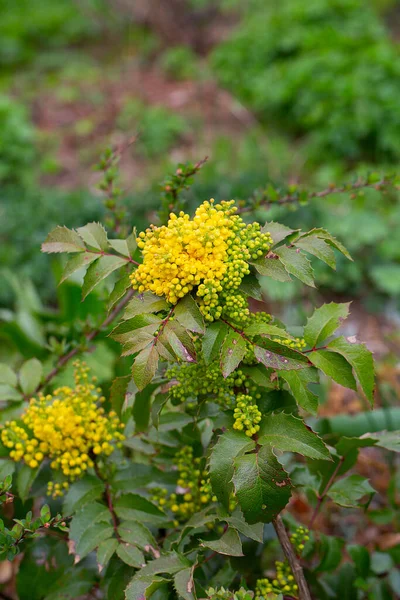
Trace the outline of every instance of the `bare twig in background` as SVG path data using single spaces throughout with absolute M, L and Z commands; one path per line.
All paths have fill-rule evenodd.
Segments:
M 304 575 L 302 567 L 298 558 L 295 553 L 284 525 L 281 517 L 278 515 L 273 521 L 273 525 L 277 534 L 280 544 L 289 563 L 298 588 L 299 600 L 312 600 Z

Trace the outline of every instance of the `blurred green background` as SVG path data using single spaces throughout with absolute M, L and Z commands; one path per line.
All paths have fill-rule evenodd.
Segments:
M 192 206 L 210 197 L 244 199 L 272 183 L 276 187 L 298 182 L 312 190 L 351 180 L 360 174 L 396 172 L 400 155 L 400 3 L 393 0 L 178 0 L 16 0 L 0 0 L 0 255 L 2 282 L 0 289 L 0 358 L 13 361 L 23 356 L 46 355 L 51 345 L 74 335 L 74 329 L 92 313 L 100 315 L 107 288 L 101 290 L 82 306 L 77 285 L 72 282 L 55 287 L 61 261 L 40 254 L 40 245 L 49 230 L 57 224 L 73 227 L 104 217 L 103 201 L 96 187 L 99 176 L 93 168 L 104 148 L 137 135 L 137 141 L 124 153 L 121 163 L 121 181 L 130 223 L 141 230 L 160 205 L 160 183 L 179 161 L 209 159 L 186 196 Z M 316 263 L 318 291 L 270 281 L 264 292 L 273 309 L 292 315 L 293 321 L 306 315 L 308 303 L 332 299 L 354 300 L 363 324 L 372 315 L 377 345 L 399 320 L 400 291 L 399 194 L 368 189 L 355 195 L 334 195 L 302 205 L 261 209 L 253 216 L 261 221 L 278 220 L 296 228 L 325 227 L 351 250 L 355 263 L 340 260 L 336 273 Z

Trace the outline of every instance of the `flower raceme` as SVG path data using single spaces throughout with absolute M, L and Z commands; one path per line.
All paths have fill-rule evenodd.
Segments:
M 176 304 L 180 299 L 193 290 L 201 311 L 207 321 L 212 321 L 219 318 L 224 314 L 234 319 L 248 316 L 247 300 L 239 290 L 243 277 L 250 272 L 248 261 L 259 258 L 267 253 L 272 243 L 269 233 L 262 233 L 258 223 L 246 224 L 236 212 L 234 201 L 224 201 L 219 204 L 214 204 L 214 199 L 203 203 L 196 211 L 193 219 L 187 214 L 180 212 L 178 217 L 171 212 L 167 226 L 158 227 L 152 226 L 140 234 L 137 241 L 143 255 L 143 262 L 131 276 L 132 286 L 140 292 L 149 290 L 159 296 L 163 296 L 172 304 Z
M 7 422 L 1 433 L 1 440 L 5 447 L 10 449 L 10 456 L 15 462 L 24 461 L 30 468 L 35 469 L 46 459 L 50 459 L 50 468 L 61 473 L 56 483 L 50 482 L 48 486 L 48 493 L 60 497 L 71 482 L 78 478 L 89 468 L 94 466 L 94 458 L 99 455 L 109 456 L 114 450 L 113 442 L 120 444 L 124 437 L 120 430 L 123 426 L 120 422 L 115 412 L 111 411 L 106 415 L 104 409 L 96 403 L 104 401 L 104 397 L 98 396 L 101 390 L 89 381 L 88 368 L 82 364 L 75 363 L 75 388 L 64 386 L 54 391 L 52 395 L 40 395 L 38 399 L 32 399 L 28 408 L 23 414 L 20 421 Z

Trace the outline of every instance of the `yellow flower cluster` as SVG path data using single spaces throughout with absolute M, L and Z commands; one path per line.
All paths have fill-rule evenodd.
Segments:
M 233 428 L 239 431 L 245 430 L 246 435 L 250 437 L 258 432 L 260 428 L 259 424 L 261 420 L 262 415 L 252 396 L 243 394 L 239 394 L 236 399 L 236 406 L 234 410 L 234 416 L 235 420 Z
M 61 496 L 70 483 L 78 478 L 88 469 L 93 466 L 95 457 L 99 455 L 109 456 L 114 450 L 113 442 L 119 443 L 125 438 L 120 431 L 123 427 L 114 411 L 106 415 L 103 407 L 98 407 L 97 403 L 105 400 L 98 395 L 102 390 L 89 380 L 87 367 L 76 362 L 75 381 L 75 388 L 65 386 L 55 390 L 53 395 L 40 395 L 38 399 L 32 399 L 28 408 L 22 416 L 20 421 L 7 422 L 1 433 L 1 439 L 4 446 L 10 449 L 10 456 L 15 462 L 24 461 L 30 468 L 35 469 L 46 459 L 50 459 L 50 468 L 61 473 L 62 482 L 49 482 L 48 492 L 55 496 Z
M 176 492 L 169 494 L 166 488 L 157 488 L 153 490 L 152 500 L 157 503 L 162 510 L 170 509 L 178 521 L 185 521 L 201 509 L 210 502 L 216 502 L 217 498 L 213 495 L 207 471 L 201 468 L 202 459 L 198 457 L 193 457 L 193 448 L 189 446 L 185 446 L 175 455 L 174 464 L 177 468 L 178 474 Z
M 140 292 L 149 290 L 159 296 L 164 296 L 171 304 L 175 304 L 188 293 L 195 289 L 200 309 L 207 320 L 212 321 L 222 315 L 223 306 L 237 316 L 248 314 L 248 309 L 243 296 L 238 290 L 244 276 L 250 272 L 248 261 L 263 256 L 269 249 L 272 242 L 269 233 L 262 233 L 258 222 L 247 226 L 235 212 L 234 200 L 214 205 L 214 199 L 203 203 L 197 210 L 193 219 L 181 211 L 178 216 L 171 213 L 167 226 L 158 227 L 152 226 L 138 236 L 137 243 L 143 254 L 143 262 L 131 276 L 132 286 Z

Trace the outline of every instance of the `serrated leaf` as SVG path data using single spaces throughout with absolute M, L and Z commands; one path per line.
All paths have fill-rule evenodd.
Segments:
M 309 390 L 309 384 L 318 382 L 318 376 L 315 369 L 310 368 L 308 369 L 285 371 L 279 371 L 279 376 L 286 381 L 287 384 L 298 405 L 308 412 L 315 415 L 317 414 L 318 406 L 318 396 Z
M 0 363 L 0 384 L 6 384 L 12 387 L 16 386 L 18 381 L 16 373 L 6 364 L 2 363 Z
M 202 540 L 201 545 L 214 551 L 220 554 L 231 556 L 243 556 L 242 546 L 240 538 L 237 532 L 234 528 L 229 527 L 219 540 L 211 541 L 206 541 Z
M 136 295 L 127 305 L 124 312 L 123 319 L 127 320 L 139 315 L 151 313 L 156 313 L 160 311 L 168 309 L 168 305 L 165 299 L 157 296 L 149 292 L 143 292 L 145 293 Z
M 368 439 L 376 443 L 376 445 L 387 450 L 395 452 L 400 452 L 400 431 L 382 431 L 384 432 L 372 433 L 367 433 Z M 362 437 L 360 441 L 364 441 Z
M 348 341 L 343 337 L 338 337 L 328 344 L 328 349 L 332 350 L 340 354 L 349 362 L 353 369 L 353 371 L 365 395 L 372 405 L 373 403 L 373 399 L 375 383 L 374 372 L 374 363 L 372 353 L 362 344 L 355 344 Z
M 96 248 L 103 251 L 107 251 L 109 247 L 108 239 L 106 231 L 100 223 L 92 222 L 84 226 L 77 229 L 78 234 L 82 238 L 86 245 Z
M 321 561 L 316 568 L 316 572 L 323 572 L 335 570 L 343 559 L 343 552 L 344 540 L 331 536 L 320 534 L 320 546 L 319 553 L 321 557 Z
M 228 509 L 230 495 L 233 490 L 232 478 L 234 467 L 233 462 L 236 457 L 256 447 L 254 441 L 250 439 L 243 433 L 231 431 L 225 431 L 218 439 L 212 450 L 209 462 L 210 479 L 213 491 L 221 503 Z
M 239 532 L 249 538 L 261 543 L 263 542 L 264 523 L 257 523 L 253 525 L 249 525 L 245 520 L 242 512 L 238 506 L 232 515 L 228 517 L 223 517 L 225 521 Z
M 328 350 L 319 350 L 308 353 L 309 360 L 326 375 L 341 385 L 350 389 L 354 390 L 358 389 L 354 378 L 351 365 L 347 361 L 342 355 Z
M 219 354 L 223 342 L 227 334 L 228 326 L 224 323 L 217 321 L 207 325 L 205 333 L 202 339 L 202 351 L 204 359 L 207 365 L 216 359 Z
M 195 591 L 194 582 L 193 578 L 194 570 L 195 565 L 177 572 L 174 577 L 174 586 L 178 596 L 184 600 L 195 600 L 197 597 Z
M 308 286 L 315 287 L 312 267 L 310 262 L 306 256 L 295 248 L 290 248 L 286 246 L 280 246 L 275 252 L 280 258 L 286 270 Z
M 154 335 L 145 330 L 138 330 L 133 333 L 132 339 L 128 340 L 123 346 L 121 356 L 129 356 L 137 353 L 149 346 L 150 342 L 154 342 Z M 157 350 L 159 350 L 159 343 L 157 343 Z
M 116 550 L 118 546 L 118 541 L 114 538 L 110 538 L 100 543 L 97 550 L 97 562 L 100 568 L 102 568 L 107 565 Z
M 256 453 L 246 454 L 235 458 L 233 480 L 235 494 L 246 520 L 250 524 L 270 522 L 288 503 L 291 493 L 291 485 L 288 476 L 274 454 L 270 445 L 265 445 Z
M 113 289 L 109 297 L 107 305 L 107 310 L 111 311 L 114 306 L 121 300 L 131 285 L 130 277 L 128 273 L 120 278 L 115 284 Z
M 309 235 L 316 235 L 320 238 L 325 240 L 328 244 L 335 248 L 351 261 L 353 260 L 351 256 L 347 250 L 336 238 L 332 236 L 329 232 L 322 228 L 316 228 L 302 236 L 303 238 Z
M 76 511 L 88 503 L 100 498 L 104 490 L 104 485 L 97 477 L 86 475 L 85 477 L 71 484 L 65 497 L 63 507 L 63 513 L 69 515 Z
M 31 469 L 27 464 L 23 464 L 18 471 L 16 480 L 17 486 L 17 491 L 19 496 L 24 503 L 29 495 L 30 490 L 34 482 L 39 471 L 39 468 Z
M 355 449 L 374 446 L 376 443 L 376 439 L 373 439 L 373 434 L 365 434 L 365 436 L 359 437 L 349 437 L 341 436 L 338 442 L 335 447 L 336 450 L 339 455 L 345 456 Z
M 147 431 L 150 417 L 151 400 L 155 391 L 159 386 L 159 384 L 153 384 L 147 386 L 144 390 L 140 391 L 135 394 L 134 403 L 132 409 L 132 414 L 135 424 L 135 433 Z
M 37 358 L 33 358 L 23 363 L 19 373 L 19 378 L 21 387 L 24 394 L 32 394 L 40 384 L 43 372 L 42 364 Z
M 168 580 L 155 576 L 143 576 L 140 571 L 131 581 L 125 591 L 125 600 L 147 600 Z
M 99 258 L 97 254 L 92 253 L 88 252 L 81 252 L 69 258 L 65 266 L 59 283 L 62 283 L 75 272 L 80 269 L 89 266 L 93 262 Z
M 224 378 L 228 377 L 238 366 L 244 357 L 247 347 L 245 339 L 238 333 L 231 328 L 226 336 L 221 348 L 220 362 L 222 373 Z
M 282 282 L 293 281 L 290 275 L 281 261 L 279 257 L 275 256 L 271 256 L 260 259 L 256 261 L 252 261 L 251 263 L 261 275 L 269 277 L 273 279 Z
M 141 522 L 137 521 L 126 520 L 121 523 L 118 528 L 118 533 L 123 541 L 137 546 L 143 550 L 147 547 L 152 546 L 155 550 L 157 547 L 157 543 L 149 529 Z
M 272 370 L 266 368 L 261 364 L 257 364 L 250 366 L 241 366 L 241 369 L 245 375 L 251 379 L 257 386 L 264 387 L 270 389 L 276 389 L 276 381 L 271 381 Z
M 123 344 L 130 342 L 135 340 L 137 335 L 144 333 L 154 334 L 163 321 L 157 316 L 150 314 L 144 314 L 142 315 L 138 315 L 128 320 L 120 322 L 111 332 L 110 337 Z
M 91 291 L 102 281 L 114 271 L 126 264 L 126 260 L 120 257 L 111 255 L 100 256 L 98 260 L 91 263 L 85 275 L 82 290 L 82 299 L 84 300 Z
M 60 253 L 65 252 L 70 253 L 77 252 L 81 252 L 85 250 L 84 244 L 77 232 L 66 227 L 57 226 L 55 229 L 50 232 L 41 247 L 42 252 L 51 253 Z
M 120 417 L 122 413 L 129 384 L 131 380 L 131 376 L 124 376 L 122 377 L 118 377 L 114 379 L 111 385 L 110 392 L 110 401 L 112 408 L 117 414 Z
M 195 347 L 191 337 L 184 327 L 183 327 L 178 323 L 174 321 L 168 321 L 163 330 L 159 338 L 164 347 L 171 348 L 175 355 L 180 359 L 186 362 L 196 362 L 197 359 Z
M 254 349 L 255 358 L 267 367 L 276 370 L 286 370 L 303 369 L 308 367 L 308 360 L 300 353 L 276 342 L 269 340 L 268 343 L 268 348 L 263 348 L 255 344 Z
M 132 567 L 139 569 L 145 565 L 145 561 L 143 553 L 136 547 L 128 543 L 119 544 L 116 551 L 119 558 L 126 564 Z
M 327 493 L 328 496 L 337 504 L 344 507 L 359 507 L 359 501 L 365 496 L 376 492 L 370 485 L 368 480 L 360 475 L 355 474 L 346 477 L 334 482 Z
M 252 275 L 248 275 L 243 278 L 241 283 L 238 289 L 243 292 L 245 295 L 260 301 L 262 301 L 262 291 L 258 280 L 256 276 Z
M 280 242 L 287 237 L 293 233 L 298 230 L 293 230 L 282 224 L 273 221 L 271 222 L 266 222 L 264 226 L 262 227 L 261 232 L 265 233 L 269 232 L 273 240 L 274 245 Z
M 157 506 L 144 497 L 137 494 L 129 493 L 131 494 L 125 494 L 116 500 L 115 505 L 116 514 L 120 519 L 131 520 L 140 520 L 145 522 L 156 523 L 165 522 L 166 516 Z
M 91 526 L 84 531 L 75 547 L 75 552 L 77 559 L 81 560 L 98 547 L 100 543 L 107 539 L 112 537 L 114 532 L 112 527 L 105 523 L 99 523 Z
M 304 330 L 304 338 L 307 344 L 313 348 L 331 336 L 341 324 L 342 321 L 346 319 L 349 313 L 349 309 L 350 303 L 337 304 L 332 302 L 332 303 L 323 305 L 315 310 L 313 314 L 308 320 Z
M 321 439 L 307 426 L 303 420 L 292 415 L 281 412 L 274 414 L 266 415 L 260 423 L 260 428 L 258 442 L 260 445 L 269 444 L 282 451 L 286 451 L 295 452 L 311 458 L 330 460 L 330 455 L 329 451 Z
M 324 240 L 320 238 L 315 235 L 310 235 L 306 237 L 302 237 L 297 240 L 293 242 L 295 246 L 311 254 L 327 264 L 327 265 L 333 269 L 336 269 L 336 264 L 335 255 L 333 250 L 331 246 Z
M 132 368 L 132 373 L 133 379 L 139 391 L 143 390 L 152 380 L 154 377 L 157 369 L 159 357 L 158 353 L 153 344 L 152 344 L 140 352 L 135 359 Z
M 363 546 L 354 544 L 355 545 L 347 545 L 347 551 L 355 564 L 358 574 L 362 577 L 366 579 L 369 574 L 370 568 L 370 556 L 367 548 Z
M 197 304 L 191 295 L 187 294 L 176 304 L 174 311 L 174 315 L 176 319 L 184 328 L 197 333 L 204 333 L 205 329 L 204 320 Z
M 175 553 L 170 553 L 172 554 L 162 556 L 150 562 L 142 569 L 139 574 L 140 579 L 162 573 L 174 574 L 192 565 L 189 562 L 186 558 Z M 133 599 L 138 600 L 138 598 Z
M 282 328 L 275 325 L 271 325 L 267 323 L 254 323 L 248 326 L 244 331 L 245 334 L 250 336 L 259 335 L 274 336 L 278 336 L 285 339 L 293 339 L 293 337 L 289 334 Z
M 76 512 L 72 519 L 69 530 L 69 538 L 78 544 L 85 531 L 94 524 L 98 522 L 102 522 L 109 523 L 111 518 L 108 509 L 103 505 L 97 502 L 88 504 Z
M 111 239 L 110 241 L 109 239 L 109 244 L 115 251 L 124 256 L 129 258 L 130 254 L 128 246 L 127 241 L 123 239 Z

